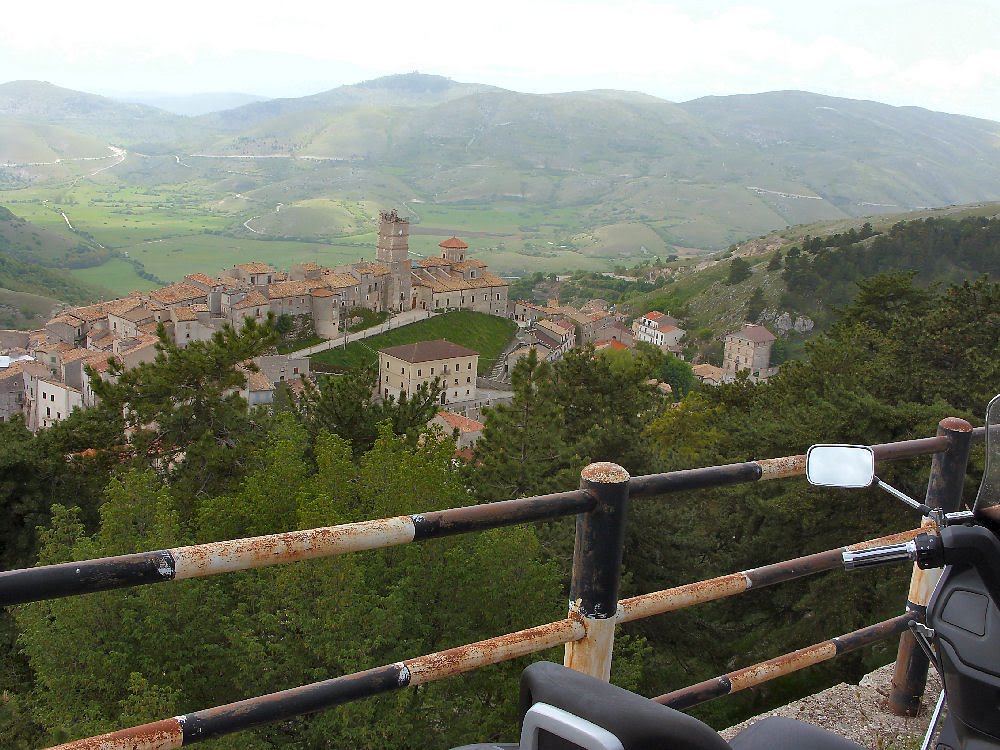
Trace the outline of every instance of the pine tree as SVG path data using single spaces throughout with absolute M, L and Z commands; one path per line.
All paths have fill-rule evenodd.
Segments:
M 563 409 L 557 402 L 554 391 L 552 365 L 538 360 L 535 349 L 518 361 L 511 373 L 514 394 L 512 403 L 487 410 L 483 435 L 475 445 L 470 479 L 480 501 L 495 501 L 548 492 L 575 486 L 573 467 L 581 461 L 573 457 L 564 437 L 564 422 Z

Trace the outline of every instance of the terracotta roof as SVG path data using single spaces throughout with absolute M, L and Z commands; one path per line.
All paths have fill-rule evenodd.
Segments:
M 174 308 L 173 307 L 172 317 L 177 321 L 193 321 L 197 320 L 197 315 L 193 309 L 189 306 L 179 306 Z
M 544 331 L 547 331 L 560 338 L 566 335 L 567 329 L 552 321 L 543 319 L 536 322 L 535 327 Z M 569 323 L 569 330 L 573 330 L 573 325 Z
M 338 273 L 331 271 L 323 273 L 322 277 L 323 281 L 330 287 L 337 289 L 354 286 L 359 283 L 359 279 L 348 273 Z
M 565 320 L 558 320 L 553 322 L 553 324 L 565 330 L 570 331 L 574 331 L 575 327 L 573 323 Z
M 305 271 L 311 271 L 320 270 L 324 267 L 320 265 L 313 262 L 307 262 L 299 264 L 300 268 Z
M 134 323 L 139 323 L 153 317 L 153 313 L 145 307 L 141 305 L 138 305 L 130 310 L 115 314 L 116 316 Z
M 425 286 L 436 292 L 458 292 L 483 288 L 507 286 L 507 282 L 491 273 L 484 272 L 480 278 L 466 279 L 462 275 L 452 274 L 440 269 L 435 273 L 425 268 L 412 272 L 411 277 L 411 284 L 418 286 Z
M 454 236 L 439 243 L 439 247 L 450 249 L 467 249 L 468 245 L 458 238 Z
M 198 300 L 204 301 L 206 297 L 206 293 L 201 289 L 187 282 L 180 282 L 150 292 L 150 298 L 165 304 L 173 304 L 181 302 L 188 302 Z
M 311 290 L 310 295 L 314 297 L 327 297 L 334 296 L 334 294 L 331 290 L 324 288 L 318 288 Z
M 236 268 L 247 273 L 255 274 L 264 273 L 272 273 L 276 270 L 263 262 L 249 262 L 248 263 L 238 264 L 233 267 Z
M 362 262 L 353 265 L 353 266 L 359 273 L 366 273 L 374 275 L 386 275 L 390 273 L 390 269 L 388 265 L 378 262 Z
M 80 359 L 88 358 L 94 354 L 93 350 L 85 349 L 73 349 L 73 350 L 64 354 L 62 358 L 62 364 L 65 365 Z
M 551 351 L 559 348 L 561 344 L 559 341 L 552 338 L 543 331 L 535 329 L 534 334 L 539 344 Z
M 34 371 L 34 375 L 48 374 L 49 370 L 44 364 L 35 360 L 18 360 L 13 362 L 6 368 L 0 368 L 0 379 L 21 375 L 25 372 L 30 372 Z
M 729 335 L 756 343 L 766 343 L 775 341 L 776 338 L 769 330 L 762 326 L 747 324 L 741 331 L 730 334 Z
M 418 261 L 418 265 L 425 268 L 430 267 L 440 267 L 451 266 L 453 262 L 443 258 L 437 257 L 427 257 Z
M 452 267 L 457 270 L 462 271 L 475 268 L 483 268 L 488 267 L 486 263 L 477 259 L 466 259 L 466 260 L 455 262 Z
M 74 327 L 82 324 L 84 320 L 70 313 L 63 313 L 48 321 L 47 326 L 50 325 L 61 323 Z
M 145 334 L 136 338 L 125 339 L 120 342 L 119 349 L 120 353 L 137 351 L 157 344 L 159 340 L 157 336 Z
M 118 313 L 134 308 L 139 301 L 134 297 L 126 297 L 112 300 L 91 305 L 72 309 L 71 312 L 74 316 L 89 322 L 107 317 L 108 313 Z
M 218 286 L 221 282 L 216 278 L 211 277 L 203 273 L 193 273 L 185 276 L 184 278 L 190 281 L 212 286 Z
M 648 312 L 641 317 L 651 320 L 657 320 L 664 317 L 664 313 L 657 311 Z
M 232 287 L 238 287 L 245 286 L 244 282 L 243 282 L 236 278 L 231 276 L 220 276 L 219 281 L 223 286 Z
M 259 371 L 255 372 L 247 371 L 247 390 L 252 391 L 263 391 L 274 390 L 274 386 L 264 373 Z
M 699 364 L 692 366 L 692 371 L 695 376 L 701 379 L 709 379 L 721 382 L 724 372 L 722 368 L 709 364 Z
M 445 411 L 438 411 L 435 416 L 442 419 L 452 428 L 458 429 L 462 433 L 482 432 L 485 427 L 483 423 L 456 413 Z
M 306 280 L 302 281 L 289 281 L 270 284 L 267 288 L 267 299 L 276 299 L 300 296 L 307 296 L 315 288 L 324 286 L 323 283 L 313 280 Z
M 669 332 L 683 330 L 678 327 L 673 325 L 665 325 L 659 327 L 658 330 L 665 333 Z
M 442 339 L 431 341 L 426 341 L 392 347 L 380 350 L 381 353 L 412 363 L 457 357 L 478 356 L 478 352 Z
M 48 353 L 65 353 L 74 349 L 73 345 L 60 341 L 55 342 L 48 340 L 35 347 L 37 350 L 44 351 Z
M 621 350 L 628 350 L 629 347 L 618 340 L 613 339 L 611 340 L 601 341 L 595 343 L 595 350 L 599 351 L 604 349 Z
M 263 293 L 256 289 L 252 289 L 248 294 L 246 298 L 232 305 L 231 308 L 237 310 L 260 306 L 264 306 L 268 305 L 268 299 Z
M 88 364 L 95 370 L 98 372 L 104 372 L 108 370 L 110 365 L 110 359 L 113 358 L 106 355 L 99 356 L 96 356 L 88 360 Z

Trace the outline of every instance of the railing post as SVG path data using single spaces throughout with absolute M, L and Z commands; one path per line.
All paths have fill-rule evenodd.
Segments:
M 605 681 L 609 680 L 617 615 L 620 578 L 628 500 L 629 473 L 618 464 L 602 462 L 588 465 L 581 473 L 581 488 L 596 496 L 597 502 L 592 510 L 577 515 L 575 543 L 569 606 L 569 617 L 583 620 L 587 634 L 584 639 L 566 644 L 564 665 Z
M 957 511 L 961 501 L 973 428 L 967 421 L 956 418 L 946 418 L 939 423 L 937 435 L 951 438 L 948 451 L 934 454 L 925 501 L 928 506 L 942 508 L 947 512 Z M 891 713 L 900 716 L 915 716 L 919 710 L 926 683 L 929 664 L 928 659 L 916 642 L 911 632 L 904 632 L 900 639 L 888 703 Z M 941 574 L 940 569 L 922 570 L 914 564 L 906 608 L 907 612 L 915 612 L 923 619 L 930 596 Z

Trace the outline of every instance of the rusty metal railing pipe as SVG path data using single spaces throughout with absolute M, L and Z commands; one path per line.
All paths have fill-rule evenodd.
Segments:
M 656 697 L 655 702 L 680 710 L 726 695 L 746 689 L 836 657 L 906 631 L 910 621 L 916 618 L 915 613 L 908 613 L 757 664 Z
M 967 421 L 955 418 L 947 418 L 938 423 L 937 438 L 949 440 L 950 450 L 933 455 L 925 502 L 930 507 L 952 512 L 958 510 L 960 505 L 973 433 L 973 429 Z M 901 716 L 915 716 L 919 710 L 926 683 L 929 665 L 928 657 L 917 643 L 912 633 L 906 632 L 901 635 L 887 704 L 892 713 Z M 932 592 L 941 575 L 941 569 L 922 570 L 914 564 L 905 610 L 923 618 Z
M 813 554 L 655 592 L 640 595 L 623 600 L 619 604 L 618 623 L 625 623 L 740 594 L 752 589 L 757 589 L 821 572 L 838 569 L 842 566 L 842 553 L 846 550 L 857 550 L 911 540 L 924 529 L 915 529 Z
M 0 572 L 0 606 L 119 588 L 178 580 L 398 545 L 447 535 L 477 531 L 586 512 L 593 507 L 597 499 L 585 490 L 571 491 L 412 515 L 306 530 L 46 566 Z M 627 485 L 630 499 L 709 487 L 798 476 L 804 473 L 804 455 L 664 473 L 630 478 Z M 947 451 L 952 441 L 947 435 L 872 446 L 878 461 L 900 459 Z M 971 431 L 972 441 L 982 440 L 986 434 L 983 427 Z
M 220 541 L 163 550 L 0 572 L 0 606 L 4 606 L 118 588 L 194 578 L 291 562 L 383 548 L 419 541 L 585 512 L 595 505 L 596 498 L 583 490 L 572 491 L 418 514 L 240 539 Z
M 805 474 L 805 455 L 795 455 L 780 458 L 768 459 L 634 477 L 629 482 L 629 496 L 635 498 L 735 484 L 801 476 Z M 877 462 L 898 460 L 948 451 L 951 445 L 951 437 L 938 435 L 934 437 L 871 445 Z M 983 427 L 973 431 L 973 438 L 982 439 L 985 433 Z
M 471 644 L 323 681 L 106 734 L 65 743 L 49 750 L 171 750 L 246 729 L 388 692 L 428 683 L 560 645 L 586 637 L 586 628 L 578 617 L 562 620 Z

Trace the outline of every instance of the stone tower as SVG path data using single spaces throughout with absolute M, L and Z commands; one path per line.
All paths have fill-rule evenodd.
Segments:
M 388 266 L 390 273 L 384 288 L 384 304 L 386 309 L 397 311 L 408 309 L 411 304 L 411 265 L 408 248 L 409 226 L 408 220 L 399 217 L 395 209 L 381 212 L 375 260 Z

